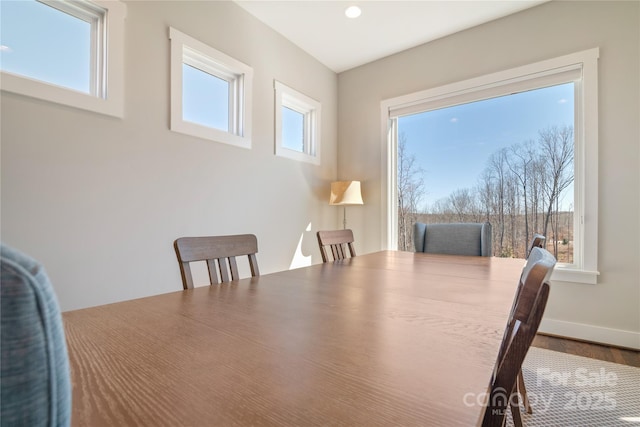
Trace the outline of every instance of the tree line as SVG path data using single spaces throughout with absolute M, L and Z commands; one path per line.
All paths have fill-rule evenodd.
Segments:
M 427 192 L 423 170 L 416 162 L 415 156 L 407 152 L 406 135 L 400 134 L 398 146 L 398 246 L 400 250 L 413 250 L 413 224 L 417 221 L 429 223 L 444 222 L 490 222 L 492 226 L 493 255 L 503 257 L 524 257 L 529 243 L 534 233 L 540 233 L 547 237 L 547 248 L 562 262 L 573 262 L 573 205 L 563 206 L 565 191 L 574 181 L 574 135 L 572 126 L 552 126 L 539 131 L 537 140 L 530 140 L 497 150 L 489 158 L 484 170 L 473 187 L 456 189 L 448 197 L 438 200 L 430 206 L 419 206 Z

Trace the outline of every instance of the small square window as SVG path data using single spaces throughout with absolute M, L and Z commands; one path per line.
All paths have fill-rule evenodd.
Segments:
M 275 92 L 275 155 L 320 165 L 320 132 L 321 104 L 315 100 L 275 80 L 274 84 Z
M 202 138 L 247 148 L 251 148 L 251 91 L 252 69 L 246 65 L 207 45 L 170 27 L 171 51 L 171 130 Z

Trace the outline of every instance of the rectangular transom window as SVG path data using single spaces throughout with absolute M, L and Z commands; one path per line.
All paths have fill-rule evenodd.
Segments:
M 251 148 L 251 106 L 252 68 L 217 50 L 173 28 L 170 28 L 171 50 L 171 130 L 193 136 L 247 148 Z
M 321 104 L 315 100 L 275 80 L 274 84 L 275 94 L 275 151 L 276 155 L 320 165 L 320 132 Z
M 71 1 L 25 0 L 21 1 L 7 1 L 2 3 L 1 28 L 0 67 L 2 71 L 2 89 L 8 91 L 88 110 L 121 117 L 123 113 L 123 96 L 122 73 L 123 57 L 124 5 L 115 1 Z

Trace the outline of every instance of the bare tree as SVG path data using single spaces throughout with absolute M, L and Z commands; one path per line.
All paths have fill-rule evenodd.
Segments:
M 517 144 L 512 146 L 509 151 L 509 155 L 507 158 L 507 164 L 513 176 L 520 185 L 523 204 L 524 226 L 524 233 L 523 250 L 525 254 L 526 252 L 529 240 L 529 212 L 528 207 L 529 194 L 528 190 L 530 170 L 530 166 L 533 161 L 532 141 L 529 141 L 524 144 Z
M 498 216 L 497 238 L 498 248 L 498 252 L 500 256 L 504 256 L 505 223 L 507 188 L 509 171 L 506 159 L 507 157 L 507 149 L 501 149 L 490 156 L 488 163 L 489 176 L 493 182 L 493 187 L 495 195 L 496 212 Z
M 546 214 L 544 222 L 544 230 L 543 234 L 547 236 L 550 221 L 555 212 L 556 216 L 559 209 L 559 199 L 564 190 L 574 181 L 573 166 L 574 154 L 573 127 L 566 126 L 564 127 L 551 127 L 540 131 L 540 136 L 539 140 L 541 155 L 545 163 L 546 178 L 543 187 L 546 198 Z M 554 254 L 557 258 L 558 253 L 557 242 L 554 246 Z M 554 236 L 556 241 L 558 240 L 557 236 Z
M 530 171 L 529 199 L 531 203 L 530 209 L 533 222 L 532 227 L 533 232 L 541 233 L 540 226 L 540 213 L 542 209 L 543 190 L 545 178 L 545 160 L 537 153 L 533 153 L 533 160 L 529 167 Z
M 474 198 L 471 192 L 467 187 L 463 189 L 458 189 L 451 193 L 448 199 L 451 206 L 456 215 L 459 222 L 463 222 L 467 220 L 467 217 L 473 214 L 474 208 Z
M 486 222 L 491 222 L 491 218 L 495 211 L 493 184 L 491 172 L 487 169 L 485 169 L 477 184 L 476 190 L 478 197 L 480 208 L 483 212 Z
M 397 183 L 398 187 L 398 246 L 399 250 L 413 250 L 413 224 L 417 221 L 418 205 L 425 194 L 423 175 L 424 170 L 417 165 L 415 156 L 407 153 L 406 143 L 406 135 L 402 132 L 399 136 L 398 147 Z

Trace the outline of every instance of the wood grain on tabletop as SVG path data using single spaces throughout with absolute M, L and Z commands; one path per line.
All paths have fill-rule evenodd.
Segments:
M 522 263 L 490 258 L 419 256 L 409 253 L 384 252 L 352 258 L 343 263 L 319 265 L 222 284 L 64 313 L 73 382 L 73 425 L 436 425 L 474 425 L 480 417 L 481 407 L 463 403 L 464 394 L 486 391 Z M 475 304 L 468 295 L 484 296 Z M 180 277 L 176 277 L 176 288 L 180 288 Z

